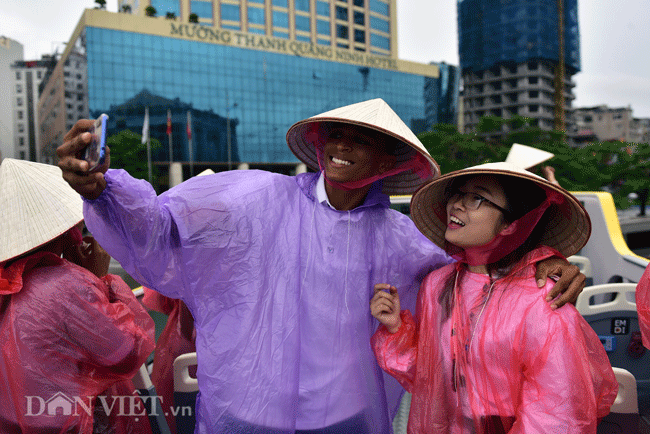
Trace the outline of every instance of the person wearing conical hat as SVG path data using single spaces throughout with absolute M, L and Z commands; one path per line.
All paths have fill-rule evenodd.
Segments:
M 96 420 L 101 413 L 92 411 L 99 405 L 97 396 L 128 396 L 135 392 L 130 379 L 154 348 L 153 321 L 137 301 L 129 288 L 119 277 L 107 274 L 109 257 L 91 236 L 82 238 L 79 226 L 83 219 L 81 198 L 62 178 L 60 169 L 54 166 L 5 158 L 0 165 L 0 320 L 0 345 L 3 351 L 0 372 L 0 433 L 30 432 L 64 433 L 73 432 L 101 432 L 105 423 Z M 104 416 L 115 433 L 151 433 L 151 427 L 127 416 L 119 417 L 117 410 Z M 86 407 L 77 411 L 56 410 L 56 404 L 80 405 L 74 399 L 82 399 Z
M 85 197 L 84 214 L 89 230 L 137 281 L 167 296 L 184 300 L 195 319 L 198 368 L 197 433 L 255 432 L 266 433 L 390 433 L 390 412 L 397 407 L 401 387 L 380 372 L 368 343 L 375 324 L 367 311 L 373 282 L 390 279 L 403 291 L 405 302 L 414 302 L 418 276 L 451 261 L 445 253 L 419 233 L 409 218 L 389 208 L 389 194 L 409 194 L 440 173 L 437 165 L 416 137 L 383 100 L 375 99 L 336 109 L 296 123 L 287 132 L 287 142 L 294 154 L 316 172 L 290 176 L 253 170 L 224 172 L 190 179 L 157 197 L 149 183 L 134 180 L 122 170 L 107 170 L 108 162 L 98 173 L 86 174 L 87 164 L 74 157 L 88 142 L 86 130 L 92 121 L 78 121 L 58 151 L 65 179 Z
M 607 355 L 598 336 L 572 305 L 552 311 L 544 299 L 551 285 L 538 289 L 534 276 L 534 264 L 543 258 L 576 254 L 586 243 L 592 230 L 589 216 L 578 200 L 565 190 L 543 178 L 510 163 L 489 163 L 450 173 L 424 186 L 413 196 L 411 204 L 414 222 L 424 235 L 458 261 L 434 271 L 425 278 L 419 292 L 415 317 L 400 307 L 400 296 L 390 282 L 378 284 L 369 309 L 382 324 L 373 337 L 372 344 L 380 366 L 397 379 L 412 394 L 408 433 L 490 433 L 537 432 L 596 433 L 598 420 L 607 415 L 617 395 L 618 385 Z

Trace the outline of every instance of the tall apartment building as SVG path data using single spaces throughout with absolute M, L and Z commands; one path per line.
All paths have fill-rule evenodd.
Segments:
M 43 55 L 41 59 L 28 61 L 23 60 L 14 62 L 11 66 L 13 81 L 12 89 L 13 93 L 12 98 L 14 122 L 14 154 L 15 158 L 32 161 L 39 161 L 38 156 L 40 152 L 40 132 L 37 105 L 39 94 L 39 87 L 48 71 L 53 69 L 56 63 L 56 57 L 51 55 Z
M 439 88 L 440 70 L 438 66 L 405 61 L 394 56 L 394 0 L 308 1 L 310 41 L 302 40 L 299 20 L 304 4 L 297 0 L 222 2 L 180 1 L 162 3 L 139 0 L 128 3 L 133 13 L 114 13 L 93 8 L 85 11 L 42 93 L 39 103 L 43 149 L 54 151 L 79 111 L 65 103 L 64 64 L 73 65 L 76 54 L 84 56 L 79 66 L 85 69 L 79 84 L 86 92 L 90 118 L 106 112 L 109 116 L 109 135 L 125 129 L 140 133 L 146 107 L 150 114 L 150 135 L 164 144 L 153 152 L 154 163 L 160 166 L 173 162 L 182 162 L 187 178 L 190 166 L 197 171 L 209 167 L 216 171 L 247 163 L 249 167 L 291 173 L 299 162 L 286 145 L 286 131 L 296 121 L 341 106 L 375 98 L 383 98 L 416 134 L 438 121 L 437 114 L 427 114 L 426 106 L 434 104 L 440 113 L 455 110 L 446 107 L 439 93 L 428 95 L 424 87 Z M 346 48 L 344 38 L 319 38 L 317 21 L 328 21 L 331 30 L 343 22 L 344 10 L 348 13 L 348 30 L 356 29 L 349 18 L 363 15 L 366 37 L 364 44 L 357 42 Z M 386 50 L 372 44 L 373 22 L 381 17 L 389 23 Z M 208 3 L 214 13 L 209 21 L 204 17 L 197 23 L 189 22 L 189 13 Z M 255 32 L 249 9 L 264 9 L 264 34 Z M 236 20 L 225 20 L 225 12 L 237 2 L 239 31 L 229 27 Z M 278 26 L 275 12 L 287 14 L 287 27 Z M 148 17 L 143 11 L 152 3 L 161 17 Z M 172 145 L 168 147 L 167 112 L 171 114 Z M 457 93 L 457 83 L 452 79 L 445 88 L 447 92 Z M 176 19 L 166 19 L 165 6 L 178 8 L 171 11 Z M 191 142 L 187 133 L 188 112 L 192 118 Z M 383 14 L 376 13 L 381 5 Z
M 120 5 L 128 5 L 133 13 L 144 14 L 148 6 L 154 7 L 158 17 L 165 18 L 167 13 L 171 13 L 181 21 L 188 21 L 190 14 L 196 14 L 199 23 L 207 26 L 258 34 L 340 48 L 396 57 L 397 53 L 396 36 L 396 0 L 199 0 L 121 0 Z
M 0 120 L 0 160 L 5 157 L 14 158 L 14 118 L 15 102 L 13 94 L 16 87 L 11 85 L 14 81 L 11 68 L 11 65 L 15 62 L 23 59 L 24 54 L 23 45 L 12 39 L 0 35 L 0 84 Z
M 530 118 L 542 129 L 549 130 L 554 128 L 556 119 L 563 111 L 567 126 L 566 130 L 570 131 L 572 102 L 575 98 L 572 91 L 576 84 L 570 78 L 580 70 L 580 61 L 577 0 L 563 0 L 563 14 L 558 12 L 558 2 L 554 0 L 513 0 L 497 2 L 490 0 L 458 0 L 459 53 L 464 93 L 464 127 L 466 132 L 473 131 L 482 116 L 496 116 L 507 118 L 518 115 Z M 559 34 L 563 35 L 563 43 L 560 42 Z M 561 91 L 563 95 L 557 95 L 556 89 Z M 564 56 L 559 55 L 563 46 Z M 564 59 L 563 65 L 559 61 L 560 57 Z M 559 70 L 564 65 L 564 74 Z M 560 25 L 564 31 L 558 32 Z M 555 112 L 556 106 L 562 110 Z
M 81 45 L 77 45 L 66 51 L 66 55 L 60 57 L 53 67 L 47 69 L 45 77 L 39 87 L 38 115 L 39 119 L 39 133 L 40 139 L 37 152 L 37 161 L 50 164 L 56 162 L 56 148 L 62 143 L 65 132 L 72 128 L 76 121 L 90 116 L 88 105 L 88 92 L 87 63 L 85 51 Z

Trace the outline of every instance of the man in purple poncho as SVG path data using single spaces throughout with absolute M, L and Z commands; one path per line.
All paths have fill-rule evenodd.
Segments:
M 371 352 L 370 338 L 378 323 L 367 313 L 375 282 L 394 281 L 406 306 L 413 305 L 421 276 L 451 261 L 444 252 L 425 238 L 407 217 L 389 208 L 389 194 L 411 194 L 424 182 L 438 175 L 440 170 L 419 141 L 384 101 L 377 99 L 344 107 L 296 123 L 287 134 L 288 145 L 298 158 L 317 171 L 292 177 L 260 171 L 230 171 L 191 179 L 157 197 L 150 184 L 134 179 L 122 170 L 108 170 L 108 161 L 99 173 L 87 174 L 87 164 L 75 157 L 90 139 L 85 132 L 92 121 L 79 121 L 68 134 L 58 153 L 65 179 L 85 198 L 84 217 L 88 228 L 110 254 L 140 283 L 186 303 L 195 318 L 198 367 L 197 433 L 391 433 L 390 413 L 398 407 L 399 385 L 384 377 Z M 563 284 L 576 276 L 578 268 L 552 259 L 538 275 L 561 272 Z M 559 304 L 576 297 L 583 283 L 577 277 Z

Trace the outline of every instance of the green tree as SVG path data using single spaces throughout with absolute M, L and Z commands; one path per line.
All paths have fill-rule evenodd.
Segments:
M 95 0 L 95 2 L 97 5 L 97 7 L 95 8 L 101 9 L 105 9 L 106 7 L 106 0 Z
M 125 4 L 121 6 L 121 12 L 124 13 L 131 13 L 132 9 L 130 5 Z
M 501 161 L 506 157 L 500 158 L 505 153 L 500 144 L 489 140 L 484 140 L 476 134 L 472 133 L 465 134 L 458 132 L 457 127 L 451 124 L 436 124 L 431 131 L 421 133 L 418 137 L 432 156 L 440 166 L 442 173 L 446 173 L 464 168 L 470 166 L 497 161 Z
M 155 17 L 157 14 L 157 10 L 152 6 L 147 6 L 145 9 L 145 15 L 149 17 Z
M 111 167 L 122 168 L 135 178 L 147 180 L 148 176 L 147 157 L 147 145 L 142 143 L 142 136 L 127 129 L 107 138 L 107 144 L 110 149 L 110 153 Z M 150 138 L 150 144 L 152 149 L 152 153 L 161 146 L 160 142 L 154 138 Z M 153 177 L 152 182 L 154 185 L 158 175 L 157 167 L 153 165 L 152 172 Z
M 643 198 L 643 193 L 650 188 L 650 145 L 619 142 L 609 142 L 595 143 L 580 147 L 573 147 L 567 144 L 565 133 L 560 131 L 545 131 L 535 125 L 529 119 L 518 116 L 508 119 L 489 116 L 482 118 L 479 122 L 476 133 L 463 134 L 458 131 L 455 125 L 445 124 L 437 124 L 431 130 L 418 136 L 427 149 L 440 166 L 443 174 L 448 172 L 483 163 L 504 161 L 513 143 L 518 143 L 547 151 L 553 153 L 555 157 L 542 164 L 554 167 L 556 177 L 561 186 L 571 191 L 598 191 L 605 190 L 611 192 L 617 207 L 626 208 L 632 204 L 627 197 L 633 191 Z M 530 171 L 539 172 L 536 167 Z
M 192 23 L 198 23 L 198 15 L 195 13 L 191 13 L 189 16 L 189 22 Z
M 166 19 L 175 20 L 176 18 L 176 14 L 173 12 L 167 12 L 166 15 Z

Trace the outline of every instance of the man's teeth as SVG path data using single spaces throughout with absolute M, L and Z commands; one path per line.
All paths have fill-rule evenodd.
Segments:
M 451 216 L 450 219 L 451 222 L 462 226 L 466 225 L 462 222 L 462 221 L 457 218 L 453 216 Z
M 339 159 L 335 157 L 332 157 L 332 161 L 336 164 L 348 165 L 348 166 L 352 164 L 353 163 L 343 160 Z

